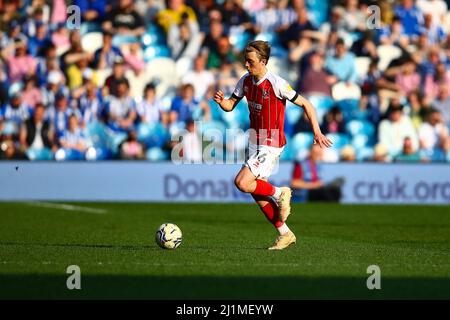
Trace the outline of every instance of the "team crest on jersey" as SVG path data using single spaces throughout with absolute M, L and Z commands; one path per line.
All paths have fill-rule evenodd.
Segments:
M 268 99 L 269 97 L 269 91 L 265 89 L 263 89 L 263 95 L 262 93 L 263 99 Z

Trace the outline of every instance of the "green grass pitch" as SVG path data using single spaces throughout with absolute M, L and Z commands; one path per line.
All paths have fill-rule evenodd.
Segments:
M 388 206 L 317 204 L 295 204 L 288 224 L 297 236 L 297 244 L 284 251 L 276 252 L 265 250 L 274 240 L 277 234 L 254 204 L 234 204 L 70 203 L 75 206 L 101 209 L 105 212 L 91 212 L 44 207 L 36 203 L 2 202 L 0 206 L 0 299 L 91 299 L 204 299 L 304 299 L 355 299 L 450 298 L 450 206 Z M 183 230 L 183 242 L 177 250 L 162 250 L 155 244 L 154 235 L 158 226 L 166 221 L 176 223 Z M 81 290 L 68 290 L 66 267 L 77 264 L 81 270 Z M 368 290 L 366 283 L 368 276 L 367 267 L 371 265 L 379 265 L 381 272 L 381 290 Z

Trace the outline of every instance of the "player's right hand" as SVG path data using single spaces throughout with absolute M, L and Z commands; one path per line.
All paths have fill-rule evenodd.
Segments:
M 215 93 L 214 97 L 214 101 L 220 105 L 224 99 L 224 93 L 221 91 L 219 91 Z

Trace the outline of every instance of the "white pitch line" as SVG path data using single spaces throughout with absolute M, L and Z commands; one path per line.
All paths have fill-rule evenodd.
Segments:
M 27 202 L 28 205 L 33 206 L 48 208 L 58 209 L 70 211 L 78 211 L 97 214 L 104 214 L 108 211 L 104 209 L 85 207 L 84 207 L 72 205 L 61 203 L 41 202 L 36 201 L 36 202 L 32 201 L 34 202 Z

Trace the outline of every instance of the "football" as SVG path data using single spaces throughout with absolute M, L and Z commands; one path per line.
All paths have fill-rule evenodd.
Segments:
M 182 233 L 180 228 L 176 225 L 172 223 L 163 223 L 158 229 L 156 233 L 156 242 L 161 248 L 166 249 L 175 249 L 179 247 L 182 241 Z

